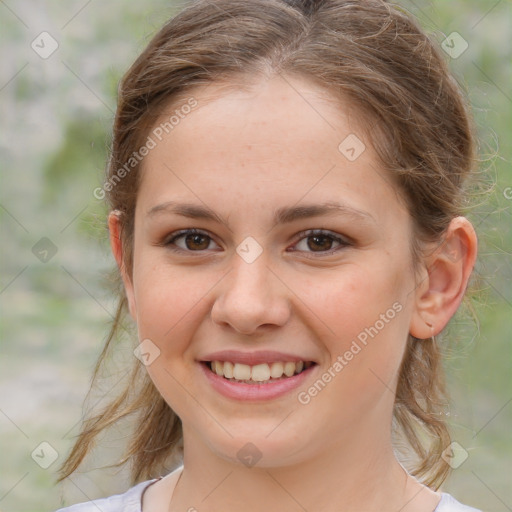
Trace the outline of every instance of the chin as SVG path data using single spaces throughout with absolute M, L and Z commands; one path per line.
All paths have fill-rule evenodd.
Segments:
M 240 435 L 240 431 L 233 437 L 222 435 L 215 439 L 209 437 L 206 443 L 214 454 L 232 464 L 238 465 L 242 468 L 275 468 L 297 464 L 303 461 L 306 456 L 308 444 L 311 448 L 310 440 L 304 437 L 304 429 L 301 429 L 303 435 L 278 426 L 280 421 L 274 421 L 273 430 L 268 428 L 267 421 L 264 427 L 258 429 L 253 426 L 244 429 L 244 435 Z M 281 432 L 277 431 L 281 428 Z

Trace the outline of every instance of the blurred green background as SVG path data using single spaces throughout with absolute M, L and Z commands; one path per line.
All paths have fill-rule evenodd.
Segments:
M 0 197 L 1 243 L 0 475 L 0 511 L 52 511 L 63 505 L 120 492 L 127 488 L 126 471 L 98 469 L 102 462 L 114 460 L 122 434 L 106 440 L 84 472 L 55 487 L 55 472 L 76 436 L 93 366 L 104 340 L 115 307 L 105 283 L 113 263 L 107 244 L 104 206 L 93 195 L 93 190 L 101 184 L 113 115 L 118 80 L 162 23 L 177 10 L 176 3 L 160 0 L 140 2 L 52 1 L 7 0 L 0 2 L 1 193 Z M 453 473 L 444 489 L 462 501 L 492 512 L 512 510 L 511 447 L 512 392 L 510 335 L 512 327 L 511 207 L 512 203 L 511 140 L 512 119 L 511 64 L 512 7 L 509 0 L 435 1 L 418 0 L 399 3 L 415 15 L 439 45 L 451 32 L 458 32 L 469 46 L 458 58 L 445 57 L 472 104 L 480 138 L 482 183 L 495 183 L 492 193 L 477 199 L 477 205 L 469 215 L 480 236 L 480 256 L 473 283 L 477 293 L 475 301 L 478 325 L 463 310 L 450 325 L 447 333 L 456 333 L 447 365 L 453 403 L 449 418 L 455 439 L 470 455 Z M 33 40 L 41 52 L 50 51 L 52 40 L 40 41 L 44 30 L 60 45 L 49 58 L 41 58 L 31 46 Z M 45 470 L 34 461 L 49 462 L 54 449 L 57 460 Z M 46 458 L 37 458 L 43 448 Z

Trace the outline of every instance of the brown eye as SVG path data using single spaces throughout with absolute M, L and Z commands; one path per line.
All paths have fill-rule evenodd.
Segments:
M 333 238 L 325 235 L 315 235 L 307 237 L 308 241 L 308 248 L 315 251 L 319 249 L 320 250 L 327 250 L 331 249 L 333 242 Z
M 304 252 L 317 253 L 321 256 L 331 254 L 348 246 L 353 245 L 349 240 L 342 237 L 323 230 L 310 230 L 299 234 L 298 236 L 301 237 L 293 250 Z M 333 244 L 338 244 L 334 247 L 333 249 Z
M 169 247 L 174 250 L 185 252 L 200 252 L 208 249 L 213 240 L 208 234 L 194 229 L 189 229 L 187 230 L 183 230 L 177 233 L 165 242 L 164 245 Z
M 206 249 L 209 245 L 209 237 L 201 234 L 190 234 L 185 236 L 185 244 L 188 249 L 193 250 L 199 250 Z

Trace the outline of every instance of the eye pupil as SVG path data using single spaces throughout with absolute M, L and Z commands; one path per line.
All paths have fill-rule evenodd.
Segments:
M 323 235 L 314 235 L 309 237 L 309 241 L 310 240 L 312 239 L 316 241 L 313 243 L 320 247 L 321 250 L 328 250 L 332 244 L 332 240 L 330 237 Z M 308 242 L 308 246 L 310 249 L 314 249 L 314 248 L 311 243 Z M 325 242 L 327 242 L 328 247 L 325 246 Z M 317 241 L 320 240 L 324 242 L 322 245 L 322 242 Z
M 350 246 L 351 244 L 342 239 L 327 233 L 319 232 L 310 231 L 301 233 L 302 237 L 296 245 L 298 247 L 303 246 L 297 250 L 305 253 L 309 252 L 318 253 L 319 256 L 330 254 L 338 249 L 333 249 L 334 242 L 339 245 L 340 249 Z M 214 240 L 208 234 L 193 230 L 184 230 L 166 242 L 165 245 L 174 246 L 176 251 L 184 251 L 202 253 L 209 250 L 210 245 Z M 179 244 L 175 243 L 180 240 Z
M 199 250 L 207 248 L 209 244 L 208 237 L 204 235 L 200 234 L 190 234 L 186 236 L 186 244 L 188 249 L 199 249 Z M 189 246 L 189 243 L 192 239 L 192 244 L 198 244 L 194 247 Z M 203 239 L 204 243 L 202 244 L 200 243 L 201 239 Z

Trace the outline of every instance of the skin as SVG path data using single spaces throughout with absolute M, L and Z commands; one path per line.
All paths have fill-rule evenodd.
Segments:
M 459 306 L 476 256 L 476 237 L 472 226 L 463 216 L 452 220 L 443 244 L 434 245 L 414 272 L 410 247 L 414 235 L 411 218 L 394 184 L 380 169 L 376 154 L 349 110 L 307 79 L 277 77 L 256 79 L 253 87 L 228 88 L 215 84 L 193 91 L 199 105 L 146 157 L 136 206 L 133 273 L 126 274 L 119 236 L 120 218 L 116 211 L 109 216 L 112 249 L 123 275 L 131 315 L 137 324 L 140 340 L 151 339 L 161 354 L 146 368 L 157 389 L 182 420 L 184 433 L 184 470 L 176 487 L 167 477 L 149 487 L 144 497 L 143 510 L 188 510 L 193 507 L 202 512 L 241 509 L 248 511 L 340 511 L 378 511 L 425 512 L 434 510 L 441 497 L 406 474 L 393 455 L 390 428 L 398 371 L 409 333 L 423 339 L 441 331 Z M 305 385 L 283 397 L 259 403 L 234 401 L 214 391 L 200 370 L 198 360 L 209 352 L 223 349 L 284 351 L 318 362 Z M 402 310 L 307 404 L 298 403 L 297 392 L 308 389 L 342 355 L 365 328 L 373 325 L 397 302 Z M 322 203 L 334 200 L 363 213 L 359 216 L 350 211 L 295 220 L 290 224 L 273 225 L 273 212 L 280 207 Z M 162 209 L 152 215 L 147 212 L 169 201 L 187 202 L 212 209 L 222 221 L 187 218 Z M 367 149 L 352 163 L 337 148 L 350 133 L 363 141 Z M 236 248 L 249 235 L 257 240 L 264 252 L 250 265 L 236 253 Z M 236 454 L 247 442 L 252 442 L 263 456 L 253 468 L 244 467 Z M 208 236 L 197 241 L 183 237 L 174 242 L 182 251 L 172 252 L 169 235 L 186 228 L 198 228 Z M 301 230 L 322 229 L 349 242 L 343 245 L 329 238 L 316 241 Z

